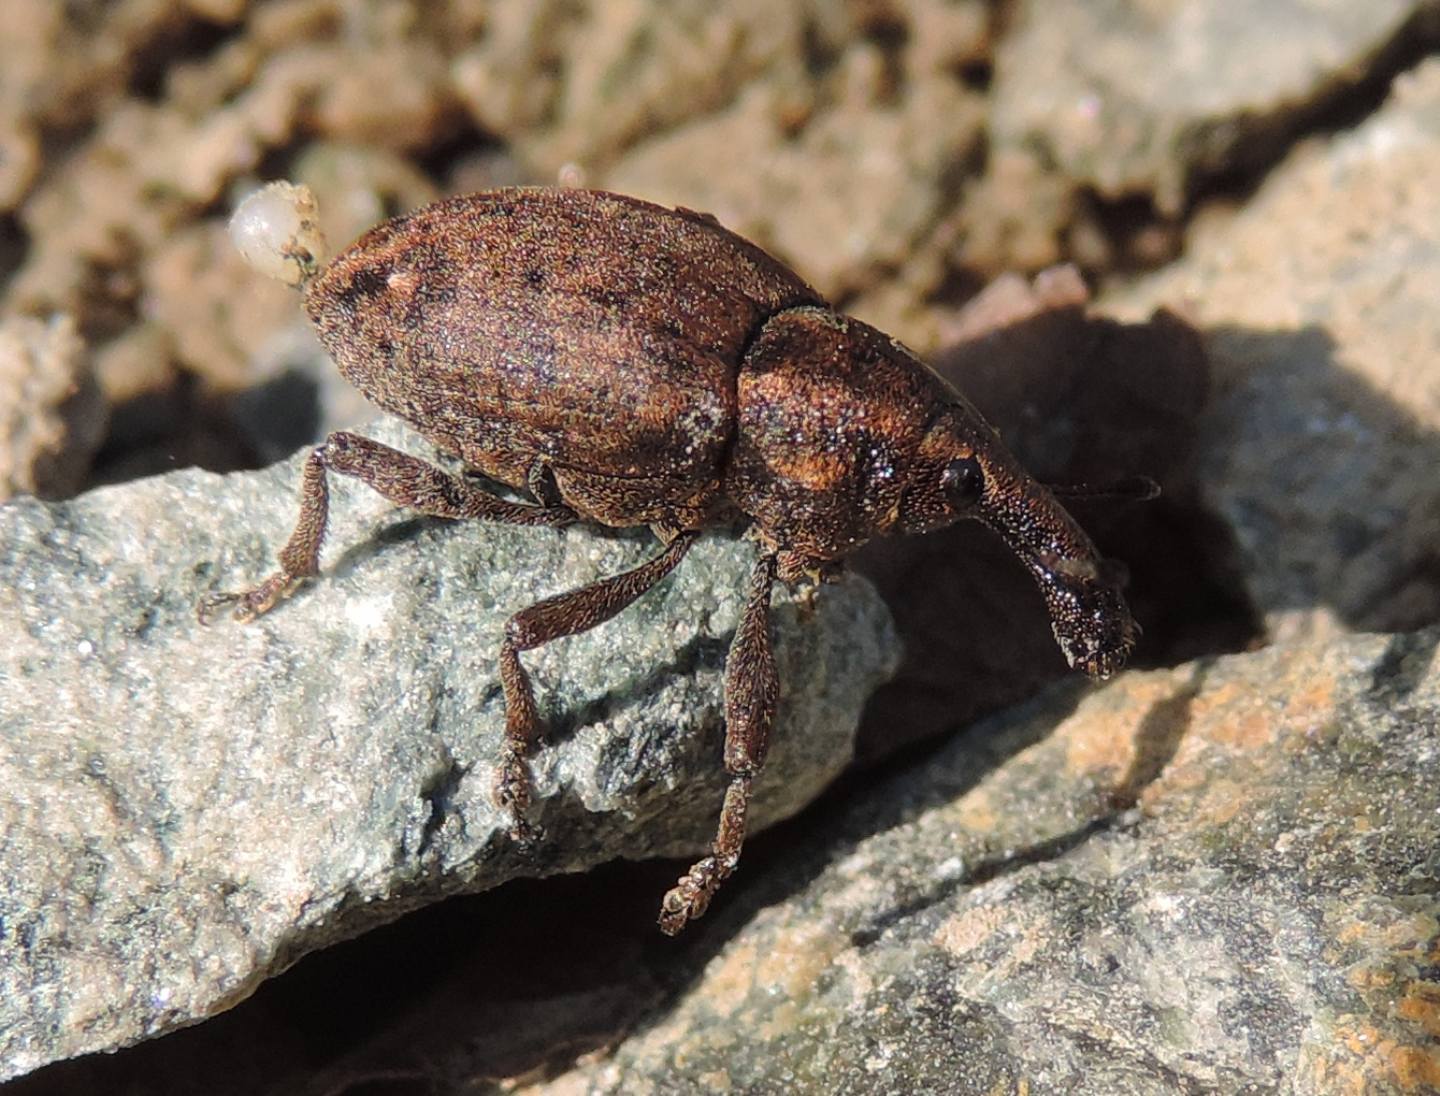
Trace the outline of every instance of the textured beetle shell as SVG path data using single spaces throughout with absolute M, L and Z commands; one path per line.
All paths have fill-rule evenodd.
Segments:
M 454 198 L 380 225 L 334 259 L 306 289 L 306 308 L 342 373 L 377 405 L 409 422 L 437 446 L 503 482 L 522 487 L 538 462 L 550 470 L 562 500 L 590 518 L 618 527 L 652 523 L 693 528 L 703 524 L 719 505 L 722 474 L 736 430 L 737 374 L 747 347 L 768 318 L 792 306 L 823 303 L 806 282 L 762 251 L 704 216 L 594 191 L 512 189 Z

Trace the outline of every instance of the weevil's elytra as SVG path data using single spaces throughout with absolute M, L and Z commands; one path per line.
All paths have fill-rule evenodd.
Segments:
M 356 476 L 396 503 L 436 516 L 558 526 L 577 520 L 654 528 L 664 547 L 649 563 L 516 612 L 501 637 L 499 662 L 506 703 L 506 749 L 497 767 L 495 794 L 522 833 L 532 790 L 526 758 L 539 738 L 541 717 L 519 654 L 551 640 L 586 630 L 614 616 L 680 564 L 700 529 L 721 521 L 748 520 L 760 551 L 728 658 L 725 685 L 727 791 L 713 848 L 664 898 L 659 924 L 670 934 L 701 914 L 739 860 L 752 786 L 764 763 L 780 689 L 768 633 L 773 583 L 834 574 L 847 555 L 877 535 L 918 533 L 974 517 L 1004 536 L 1034 576 L 1049 607 L 1057 640 L 1071 664 L 1102 678 L 1122 666 L 1138 635 L 1115 575 L 1053 495 L 1026 475 L 976 409 L 896 341 L 832 309 L 796 274 L 710 217 L 601 192 L 520 188 L 450 198 L 373 229 L 317 273 L 310 243 L 285 249 L 287 271 L 302 270 L 306 310 L 343 374 L 380 407 L 404 419 L 443 451 L 536 499 L 534 505 L 501 500 L 470 481 L 350 432 L 333 433 L 305 462 L 300 517 L 272 576 L 248 592 L 211 599 L 204 609 L 232 600 L 241 619 L 266 612 L 316 571 L 328 508 L 327 473 Z
M 612 525 L 661 524 L 671 528 L 701 527 L 720 501 L 720 470 L 735 429 L 737 369 L 753 331 L 775 312 L 820 299 L 803 281 L 758 250 L 700 218 L 657 214 L 656 207 L 614 196 L 572 191 L 512 190 L 451 199 L 374 229 L 338 258 L 306 289 L 306 307 L 342 372 L 382 408 L 407 419 L 436 444 L 503 482 L 520 485 L 536 457 L 548 464 L 562 498 L 586 517 Z

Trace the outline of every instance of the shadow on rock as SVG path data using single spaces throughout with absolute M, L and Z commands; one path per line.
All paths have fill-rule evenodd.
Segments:
M 1233 532 L 1250 598 L 1277 636 L 1310 631 L 1330 620 L 1354 631 L 1411 631 L 1440 620 L 1440 496 L 1433 471 L 1440 466 L 1440 437 L 1338 358 L 1336 344 L 1323 329 L 1311 326 L 1283 332 L 1219 326 L 1206 335 L 1215 365 L 1216 392 L 1201 422 L 1205 440 L 1196 466 L 1198 491 Z M 1413 383 L 1429 383 L 1418 370 Z

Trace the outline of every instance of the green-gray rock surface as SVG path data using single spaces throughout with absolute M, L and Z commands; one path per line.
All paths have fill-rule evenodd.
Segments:
M 693 855 L 709 844 L 723 791 L 721 681 L 725 651 L 742 603 L 753 550 L 720 533 L 703 539 L 675 575 L 610 624 L 525 656 L 553 742 L 533 759 L 542 839 L 528 848 L 513 843 L 489 793 L 504 722 L 496 659 L 504 617 L 542 597 L 630 567 L 657 550 L 651 537 L 414 520 L 352 480 L 332 485 L 333 527 L 323 576 L 257 623 L 197 623 L 197 598 L 261 579 L 294 520 L 299 458 L 264 471 L 221 477 L 193 470 L 97 491 L 61 504 L 16 499 L 0 515 L 0 788 L 0 1075 L 11 1076 L 55 1059 L 124 1045 L 224 1010 L 305 953 L 448 894 L 487 889 L 516 876 L 577 872 L 615 858 Z M 884 608 L 861 580 L 849 579 L 818 597 L 814 612 L 781 593 L 773 617 L 785 698 L 769 767 L 757 787 L 754 829 L 799 810 L 847 763 L 861 703 L 899 657 Z M 421 454 L 425 446 L 390 423 L 371 433 Z

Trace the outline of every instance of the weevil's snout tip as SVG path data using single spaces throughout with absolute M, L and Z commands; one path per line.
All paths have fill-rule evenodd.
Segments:
M 1056 640 L 1071 667 L 1081 670 L 1093 679 L 1106 680 L 1124 667 L 1139 638 L 1140 630 L 1132 616 L 1122 594 L 1124 575 L 1120 568 L 1106 561 L 1098 564 L 1056 565 L 1050 572 L 1051 583 L 1047 590 Z
M 1057 639 L 1070 666 L 1080 670 L 1093 679 L 1102 681 L 1108 679 L 1124 667 L 1134 646 L 1135 638 L 1132 632 L 1120 638 L 1097 642 L 1088 637 L 1079 638 L 1060 635 L 1057 628 Z

